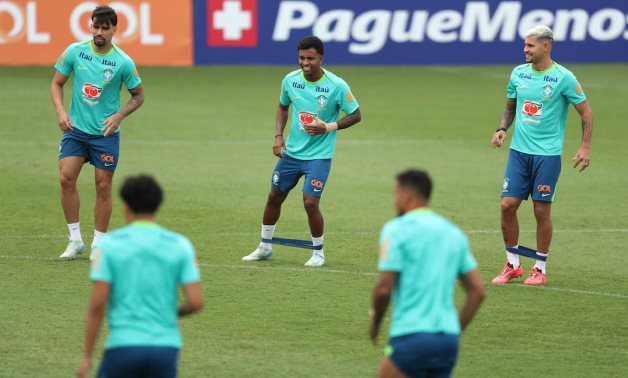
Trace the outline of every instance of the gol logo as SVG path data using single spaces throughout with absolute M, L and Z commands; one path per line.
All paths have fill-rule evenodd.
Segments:
M 116 163 L 113 155 L 102 154 L 100 158 L 101 158 L 101 160 L 105 165 L 106 166 L 110 166 Z
M 316 117 L 316 114 L 305 111 L 303 111 L 299 113 L 299 119 L 302 124 L 310 124 L 314 122 L 314 118 Z
M 537 188 L 539 192 L 544 193 L 551 193 L 552 191 L 551 187 L 548 185 L 538 185 Z
M 311 180 L 311 185 L 316 189 L 314 190 L 319 189 L 318 191 L 322 190 L 324 187 L 324 183 L 322 181 L 318 180 Z
M 538 117 L 542 116 L 541 107 L 542 109 L 542 104 L 528 100 L 524 102 L 522 109 L 523 113 L 524 113 L 529 116 L 534 116 Z
M 82 93 L 86 95 L 89 99 L 98 99 L 101 95 L 102 91 L 102 87 L 100 87 L 94 84 L 89 83 L 85 83 L 82 88 Z

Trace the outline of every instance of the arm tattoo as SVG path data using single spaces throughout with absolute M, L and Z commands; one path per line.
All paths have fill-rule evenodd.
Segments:
M 515 117 L 516 105 L 516 99 L 509 98 L 507 101 L 506 106 L 504 110 L 500 121 L 499 126 L 500 127 L 507 129 L 510 127 Z

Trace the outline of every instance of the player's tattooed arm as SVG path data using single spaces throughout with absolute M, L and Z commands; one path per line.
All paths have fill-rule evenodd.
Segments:
M 144 92 L 141 84 L 136 87 L 128 90 L 131 95 L 131 99 L 127 102 L 123 108 L 106 119 L 102 123 L 103 126 L 101 130 L 104 136 L 108 136 L 113 134 L 119 127 L 121 121 L 137 109 L 143 104 L 144 100 Z
M 493 146 L 498 148 L 502 146 L 506 138 L 506 132 L 512 123 L 515 117 L 516 105 L 516 98 L 508 98 L 503 112 L 501 118 L 497 131 L 493 134 L 491 142 Z
M 511 125 L 514 120 L 515 116 L 516 108 L 516 98 L 508 98 L 499 124 L 499 127 L 507 130 Z
M 593 121 L 593 116 L 591 108 L 587 100 L 586 100 L 581 103 L 574 106 L 579 113 L 582 121 L 582 137 L 581 144 L 573 159 L 575 169 L 581 162 L 582 164 L 578 172 L 581 172 L 590 165 L 590 147 L 592 135 Z

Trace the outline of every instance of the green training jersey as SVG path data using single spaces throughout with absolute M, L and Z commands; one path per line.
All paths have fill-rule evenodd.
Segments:
M 423 208 L 411 211 L 389 222 L 384 226 L 380 240 L 380 253 L 378 271 L 390 271 L 400 273 L 392 294 L 392 315 L 390 331 L 390 338 L 419 332 L 455 334 L 460 334 L 460 324 L 454 302 L 454 292 L 458 277 L 478 267 L 476 261 L 469 249 L 468 239 L 458 227 L 443 217 L 428 209 Z
M 540 72 L 533 69 L 531 64 L 520 65 L 513 70 L 507 88 L 507 97 L 517 101 L 516 106 L 515 129 L 510 149 L 529 154 L 551 156 L 562 154 L 564 139 L 564 134 L 569 104 L 579 104 L 587 99 L 574 74 L 560 65 L 554 62 L 551 68 Z
M 303 129 L 303 121 L 312 122 L 306 118 L 316 116 L 324 122 L 329 123 L 337 121 L 341 109 L 346 114 L 351 114 L 357 110 L 359 106 L 358 102 L 353 96 L 348 85 L 343 79 L 324 69 L 322 78 L 315 82 L 309 82 L 305 78 L 301 69 L 288 73 L 283 80 L 279 102 L 285 106 L 292 104 L 290 133 L 286 143 L 286 151 L 289 156 L 302 160 L 329 159 L 333 158 L 336 140 L 336 130 L 319 135 L 311 136 Z
M 126 346 L 159 346 L 181 348 L 182 340 L 177 324 L 177 289 L 179 285 L 185 285 L 200 281 L 200 274 L 196 262 L 194 248 L 188 239 L 151 222 L 137 221 L 102 237 L 95 250 L 96 256 L 91 269 L 90 277 L 91 281 L 103 281 L 111 284 L 111 291 L 108 304 L 108 321 L 110 333 L 105 344 L 105 349 Z
M 69 114 L 74 126 L 83 132 L 94 135 L 102 135 L 102 121 L 120 110 L 120 93 L 123 82 L 127 89 L 133 89 L 142 82 L 131 58 L 115 45 L 107 54 L 99 54 L 94 51 L 91 40 L 71 44 L 58 59 L 55 68 L 65 76 L 74 76 L 70 109 Z

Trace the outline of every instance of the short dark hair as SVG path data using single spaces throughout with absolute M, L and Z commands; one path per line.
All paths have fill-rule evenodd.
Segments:
M 432 182 L 427 172 L 422 170 L 414 169 L 409 169 L 397 175 L 397 181 L 399 185 L 413 190 L 417 197 L 424 200 L 429 201 L 431 195 L 432 187 Z
M 113 26 L 117 26 L 117 15 L 114 9 L 108 6 L 97 6 L 92 13 L 91 18 L 92 22 L 96 23 L 100 25 L 107 25 L 111 24 Z
M 161 187 L 153 177 L 145 174 L 139 174 L 141 175 L 127 177 L 124 182 L 120 190 L 120 196 L 133 212 L 137 214 L 155 214 L 163 199 L 163 193 Z
M 320 55 L 324 55 L 324 47 L 323 43 L 318 37 L 314 36 L 307 36 L 300 41 L 298 45 L 298 50 L 307 50 L 311 48 L 314 48 Z

